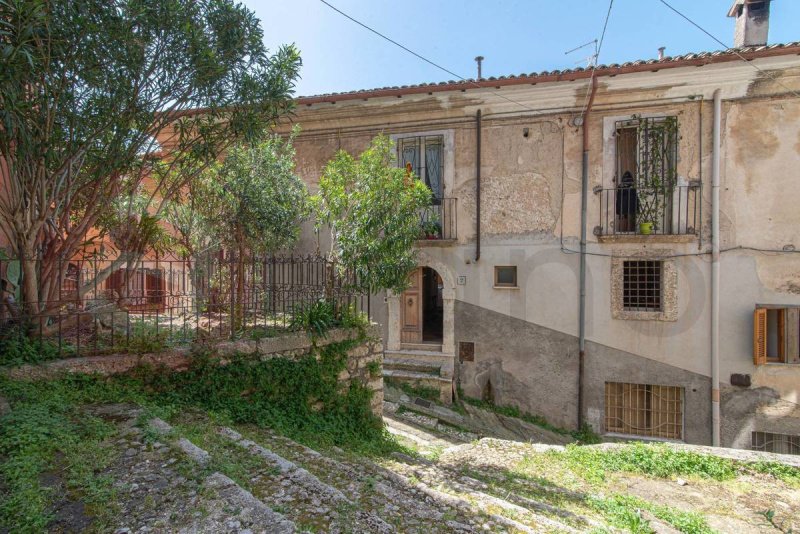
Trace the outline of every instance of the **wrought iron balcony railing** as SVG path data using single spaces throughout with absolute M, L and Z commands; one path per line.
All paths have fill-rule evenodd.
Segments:
M 457 239 L 457 221 L 456 198 L 438 198 L 433 200 L 432 204 L 420 211 L 420 226 L 421 230 L 420 235 L 420 240 L 453 240 Z
M 660 188 L 624 187 L 606 189 L 597 187 L 594 192 L 598 195 L 600 202 L 600 223 L 594 230 L 595 235 L 607 236 L 616 235 L 691 235 L 699 233 L 701 221 L 701 207 L 702 199 L 700 183 L 691 183 L 690 185 Z

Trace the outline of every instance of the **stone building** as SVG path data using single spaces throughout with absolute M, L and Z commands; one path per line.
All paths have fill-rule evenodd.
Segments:
M 630 436 L 800 453 L 800 199 L 800 43 L 766 46 L 769 2 L 736 1 L 729 14 L 737 19 L 739 48 L 571 70 L 367 90 L 299 98 L 296 119 L 303 129 L 296 143 L 299 172 L 313 189 L 325 164 L 339 148 L 357 154 L 380 132 L 396 140 L 400 166 L 410 164 L 435 193 L 434 205 L 422 215 L 419 267 L 406 294 L 377 297 L 371 309 L 386 331 L 386 375 L 438 387 L 447 401 L 454 391 L 545 416 L 553 424 L 572 429 L 585 422 L 605 437 Z M 318 238 L 308 233 L 302 246 L 316 249 Z

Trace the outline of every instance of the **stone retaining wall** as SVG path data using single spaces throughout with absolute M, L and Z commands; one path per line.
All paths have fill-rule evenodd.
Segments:
M 99 374 L 105 376 L 124 373 L 143 365 L 168 368 L 178 371 L 187 369 L 192 361 L 191 347 L 180 347 L 156 353 L 140 354 L 119 354 L 63 359 L 35 365 L 25 365 L 1 371 L 7 376 L 14 379 L 56 378 L 65 373 L 76 373 Z M 378 416 L 382 414 L 383 392 L 382 363 L 384 350 L 379 326 L 373 325 L 367 329 L 365 340 L 348 351 L 347 367 L 339 376 L 340 383 L 347 384 L 357 379 L 373 391 L 372 410 Z M 277 357 L 297 359 L 308 354 L 312 347 L 312 340 L 305 332 L 296 332 L 258 340 L 221 341 L 210 346 L 211 350 L 225 362 L 225 358 L 237 354 L 247 354 L 264 360 Z M 316 346 L 320 347 L 360 337 L 357 329 L 332 329 L 324 338 L 316 339 Z

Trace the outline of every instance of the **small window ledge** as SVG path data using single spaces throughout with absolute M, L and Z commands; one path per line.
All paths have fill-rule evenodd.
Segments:
M 493 286 L 493 289 L 502 290 L 518 290 L 521 288 L 518 286 Z
M 699 239 L 699 235 L 693 234 L 669 235 L 660 234 L 654 235 L 630 234 L 616 234 L 612 235 L 598 235 L 597 239 L 599 243 L 617 244 L 622 243 L 651 244 L 670 244 L 693 243 Z

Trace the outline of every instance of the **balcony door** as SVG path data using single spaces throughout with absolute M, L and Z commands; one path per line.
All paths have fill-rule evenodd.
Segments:
M 433 136 L 424 136 L 400 138 L 398 142 L 398 161 L 401 167 L 411 169 L 415 175 L 429 187 L 433 194 L 435 205 L 440 204 L 444 194 L 443 171 L 443 136 L 438 134 Z

